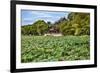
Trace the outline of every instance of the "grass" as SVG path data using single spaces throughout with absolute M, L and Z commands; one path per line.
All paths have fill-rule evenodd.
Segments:
M 58 61 L 67 61 L 82 60 L 86 60 L 90 59 L 90 46 L 89 42 L 90 44 L 89 40 L 90 42 L 89 36 L 61 36 L 57 37 L 51 36 L 22 36 L 21 43 L 21 61 L 22 63 L 33 62 L 43 62 Z

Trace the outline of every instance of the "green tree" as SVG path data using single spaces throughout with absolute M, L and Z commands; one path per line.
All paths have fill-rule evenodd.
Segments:
M 36 32 L 39 34 L 37 35 L 42 35 L 47 32 L 48 28 L 48 27 L 47 23 L 43 20 L 39 20 L 37 21 L 31 26 L 35 26 L 36 30 Z
M 22 34 L 27 35 L 31 35 L 29 34 L 34 35 L 42 35 L 46 33 L 46 31 L 47 33 L 49 29 L 54 27 L 56 29 L 61 33 L 64 35 L 77 35 L 75 36 L 80 35 L 89 35 L 90 33 L 90 14 L 88 13 L 84 13 L 73 12 L 69 13 L 67 20 L 65 17 L 63 17 L 61 18 L 53 24 L 51 22 L 47 22 L 47 23 L 43 20 L 39 20 L 34 23 L 31 25 L 27 25 L 21 26 L 21 30 Z
M 89 35 L 90 33 L 90 14 L 88 13 L 81 13 L 75 12 L 71 12 L 70 14 L 69 12 L 68 19 L 64 21 L 59 23 L 59 27 L 62 34 L 65 35 Z

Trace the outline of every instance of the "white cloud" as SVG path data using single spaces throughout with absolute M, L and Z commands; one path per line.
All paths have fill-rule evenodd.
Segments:
M 23 21 L 28 21 L 29 19 L 29 21 L 34 19 L 30 18 L 23 18 Z
M 40 11 L 41 12 L 37 11 L 35 12 L 33 11 L 29 12 L 34 15 L 33 16 L 35 15 L 37 17 L 54 17 L 52 15 L 47 12 L 44 12 L 44 13 Z
M 67 18 L 68 14 L 69 13 L 57 12 L 51 12 L 45 11 L 47 12 L 43 11 L 29 11 L 25 14 L 23 15 L 27 15 L 23 17 L 22 20 L 22 24 L 26 23 L 25 24 L 33 23 L 38 20 L 45 20 L 47 23 L 49 21 L 53 23 L 58 20 L 62 17 L 63 17 Z

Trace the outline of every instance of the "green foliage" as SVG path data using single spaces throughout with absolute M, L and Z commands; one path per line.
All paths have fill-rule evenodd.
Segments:
M 32 25 L 35 26 L 36 30 L 36 31 L 39 35 L 43 35 L 46 31 L 47 33 L 48 27 L 48 26 L 43 20 L 39 20 L 37 21 Z
M 89 40 L 90 42 L 89 36 L 85 36 L 86 35 L 82 36 L 63 36 L 59 37 L 47 36 L 22 36 L 21 42 L 22 40 L 21 51 L 21 62 L 25 63 L 28 62 L 46 62 L 50 61 L 48 62 L 53 61 L 66 61 L 81 60 L 86 60 L 90 59 L 90 46 L 89 42 L 90 44 Z
M 25 63 L 28 62 L 39 62 L 56 61 L 62 61 L 85 60 L 90 59 L 90 46 L 89 41 L 90 41 L 89 37 L 90 33 L 90 15 L 89 13 L 85 13 L 71 12 L 69 14 L 67 19 L 64 17 L 61 18 L 53 24 L 52 23 L 48 21 L 47 23 L 43 20 L 39 20 L 30 25 L 27 25 L 21 26 L 21 31 L 22 35 L 21 42 L 21 62 Z M 41 36 L 48 32 L 50 28 L 54 28 L 60 33 L 65 36 L 56 36 L 58 37 L 50 36 Z M 30 35 L 32 36 L 29 36 Z
M 21 31 L 23 35 L 42 35 L 48 32 L 48 30 L 52 27 L 53 27 L 58 30 L 58 31 L 64 35 L 76 35 L 74 36 L 81 35 L 89 35 L 90 33 L 90 14 L 88 13 L 84 13 L 73 12 L 69 13 L 67 20 L 65 17 L 63 17 L 61 18 L 53 24 L 52 23 L 48 21 L 47 23 L 43 20 L 39 20 L 34 23 L 31 25 L 22 26 L 21 29 L 22 27 Z
M 60 21 L 58 25 L 61 33 L 64 35 L 89 35 L 90 33 L 90 14 L 88 13 L 82 13 L 72 12 L 68 15 L 68 19 L 64 20 L 60 20 L 62 19 L 58 20 Z
M 42 20 L 39 20 L 37 21 L 31 25 L 22 26 L 21 29 L 22 34 L 25 35 L 43 35 L 46 31 L 47 33 L 48 28 L 48 24 Z

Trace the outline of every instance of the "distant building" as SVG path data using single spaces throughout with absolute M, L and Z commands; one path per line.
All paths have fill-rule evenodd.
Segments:
M 60 30 L 54 27 L 51 27 L 46 34 L 43 35 L 46 36 L 62 36 L 62 34 L 58 31 Z
M 61 33 L 58 31 L 60 30 L 54 27 L 51 27 L 48 32 L 48 33 L 52 33 L 50 34 L 55 33 L 56 34 L 57 33 Z

